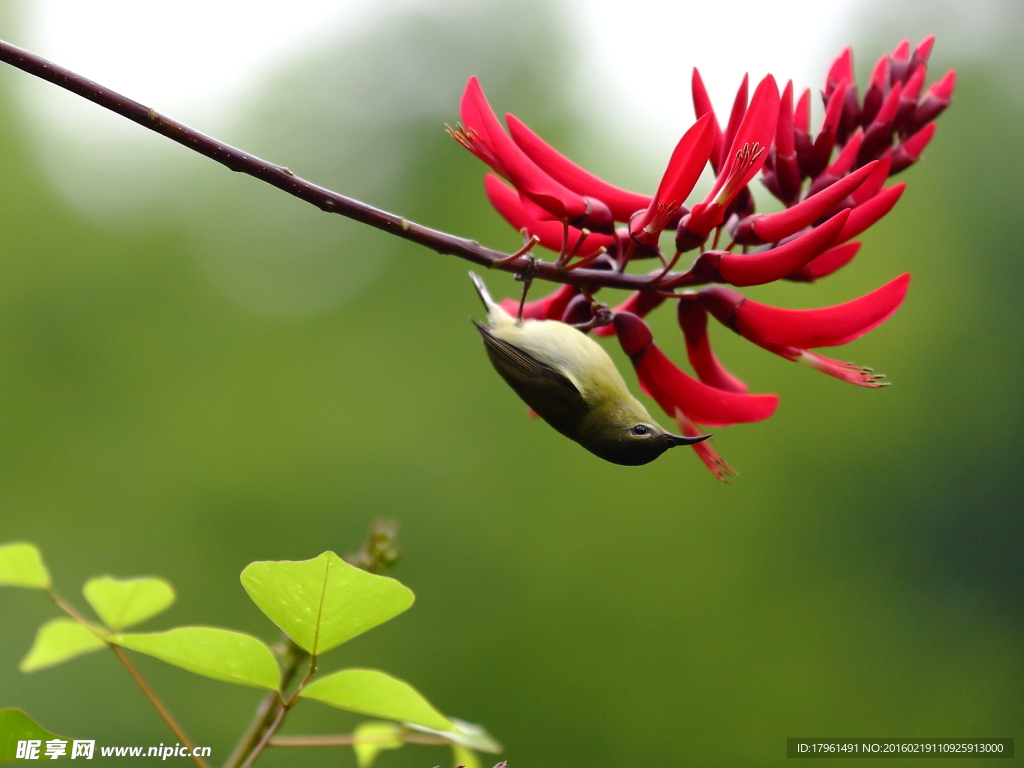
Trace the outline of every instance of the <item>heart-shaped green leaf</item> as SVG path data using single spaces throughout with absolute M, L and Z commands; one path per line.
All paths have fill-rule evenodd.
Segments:
M 396 723 L 379 721 L 371 721 L 359 724 L 353 732 L 353 746 L 359 768 L 369 768 L 381 751 L 398 749 L 404 744 L 402 737 L 403 730 L 402 726 Z
M 104 647 L 105 643 L 97 633 L 70 618 L 54 618 L 39 627 L 33 645 L 19 665 L 20 672 L 27 673 L 53 666 Z
M 280 671 L 271 650 L 260 640 L 250 635 L 229 630 L 207 627 L 180 627 L 163 632 L 114 635 L 110 639 L 111 643 L 152 656 L 197 674 L 227 682 L 275 690 L 280 686 Z
M 396 580 L 368 573 L 348 564 L 332 552 L 326 552 L 315 558 L 304 561 L 269 561 L 255 562 L 246 567 L 241 574 L 241 582 L 251 598 L 262 611 L 298 645 L 311 654 L 319 655 L 407 610 L 414 601 L 414 594 Z
M 33 544 L 25 542 L 17 542 L 0 545 L 0 586 L 5 585 L 39 589 L 48 589 L 51 584 L 50 575 L 44 564 L 39 549 Z
M 28 756 L 18 757 L 18 742 L 35 741 L 39 743 L 33 746 L 38 750 L 34 759 L 42 759 L 47 741 L 60 738 L 43 729 L 26 714 L 17 708 L 0 709 L 0 763 L 20 761 Z
M 113 631 L 118 631 L 137 624 L 162 612 L 172 605 L 175 599 L 174 588 L 165 579 L 154 577 L 144 577 L 125 579 L 119 579 L 109 576 L 101 576 L 90 579 L 83 587 L 83 594 L 101 620 Z
M 420 693 L 407 683 L 377 670 L 361 669 L 347 669 L 328 675 L 313 682 L 302 690 L 301 696 L 317 700 L 335 707 L 386 719 L 416 724 L 443 731 L 453 730 L 454 725 L 431 705 Z

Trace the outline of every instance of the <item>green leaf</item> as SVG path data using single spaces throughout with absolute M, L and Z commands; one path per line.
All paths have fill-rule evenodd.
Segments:
M 111 630 L 118 631 L 139 623 L 162 612 L 172 605 L 175 599 L 174 588 L 165 579 L 154 577 L 145 577 L 126 579 L 119 579 L 109 576 L 101 576 L 90 579 L 83 587 L 83 594 L 98 616 Z
M 403 727 L 395 723 L 377 721 L 363 722 L 356 727 L 353 733 L 355 740 L 353 746 L 359 768 L 369 768 L 381 751 L 398 749 L 404 744 L 402 737 Z
M 329 675 L 313 682 L 302 690 L 301 696 L 317 700 L 335 707 L 391 720 L 416 724 L 440 730 L 452 730 L 455 726 L 434 708 L 426 699 L 407 683 L 379 671 L 366 669 L 347 669 Z
M 50 575 L 44 564 L 39 549 L 33 544 L 25 542 L 18 542 L 0 545 L 0 585 L 16 586 L 28 588 L 47 589 L 52 585 Z
M 54 618 L 39 627 L 33 645 L 19 665 L 19 670 L 24 673 L 28 673 L 56 665 L 105 647 L 105 641 L 93 631 L 74 620 L 67 618 Z
M 60 738 L 43 729 L 26 714 L 17 708 L 0 709 L 0 763 L 20 761 L 17 755 L 18 741 L 39 740 L 37 759 L 43 759 L 47 741 Z
M 319 655 L 407 610 L 414 601 L 414 594 L 396 580 L 368 573 L 346 563 L 333 552 L 326 552 L 315 558 L 304 561 L 275 561 L 255 562 L 246 567 L 241 575 L 241 582 L 251 598 L 262 611 L 298 645 L 311 654 Z
M 197 674 L 226 682 L 277 690 L 280 684 L 280 672 L 272 652 L 262 641 L 248 634 L 212 627 L 180 627 L 163 632 L 115 635 L 110 638 L 111 643 L 152 656 Z
M 482 768 L 479 758 L 472 750 L 458 744 L 453 744 L 452 747 L 455 767 L 462 766 L 465 768 Z
M 455 728 L 451 730 L 437 730 L 410 723 L 406 724 L 414 730 L 443 737 L 451 742 L 465 747 L 472 750 L 493 753 L 499 753 L 503 751 L 503 747 L 482 726 L 460 720 L 456 718 L 449 718 Z

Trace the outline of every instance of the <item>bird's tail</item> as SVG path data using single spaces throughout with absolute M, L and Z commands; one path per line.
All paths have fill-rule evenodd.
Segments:
M 490 329 L 497 329 L 518 324 L 518 321 L 497 303 L 493 299 L 480 277 L 471 271 L 469 275 L 487 311 L 487 318 Z
M 478 275 L 471 271 L 468 273 L 471 280 L 486 309 L 489 311 L 496 305 L 483 281 Z

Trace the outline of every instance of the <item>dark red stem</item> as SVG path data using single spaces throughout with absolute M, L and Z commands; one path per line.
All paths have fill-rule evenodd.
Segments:
M 529 264 L 528 256 L 499 264 L 508 254 L 485 247 L 476 242 L 426 227 L 319 186 L 297 176 L 287 168 L 269 162 L 216 140 L 95 82 L 0 39 L 0 60 L 26 72 L 70 91 L 213 160 L 236 172 L 245 173 L 309 203 L 326 212 L 336 213 L 421 245 L 442 254 L 450 254 L 482 266 L 514 273 L 522 273 Z M 606 287 L 630 290 L 651 289 L 649 276 L 590 269 L 565 270 L 552 263 L 536 260 L 533 268 L 533 278 L 591 288 Z M 665 282 L 677 276 L 670 274 L 664 277 Z

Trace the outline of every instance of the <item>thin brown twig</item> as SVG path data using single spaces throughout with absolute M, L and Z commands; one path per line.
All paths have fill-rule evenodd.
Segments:
M 241 768 L 251 768 L 252 765 L 269 743 L 274 734 L 283 722 L 285 716 L 290 708 L 285 704 L 279 703 L 277 709 L 277 714 L 267 731 L 247 757 Z
M 521 257 L 529 254 L 532 250 L 541 240 L 534 234 L 524 245 L 524 246 L 515 252 L 495 262 L 494 266 L 501 266 L 502 264 L 511 262 Z
M 276 714 L 264 732 L 259 740 L 246 757 L 240 768 L 250 768 L 269 743 L 283 723 L 286 715 L 298 701 L 302 691 L 317 669 L 317 655 L 310 655 L 310 660 L 307 672 L 296 688 L 291 697 L 286 700 L 282 698 L 277 704 Z
M 276 736 L 270 740 L 269 747 L 304 747 L 327 746 L 348 746 L 357 743 L 390 743 L 394 738 L 378 738 L 358 737 L 354 734 L 335 734 L 325 735 Z M 407 732 L 400 737 L 403 742 L 408 743 L 436 745 L 446 745 L 452 743 L 443 737 Z
M 157 711 L 174 733 L 176 737 L 189 751 L 190 755 L 199 768 L 211 768 L 206 761 L 196 753 L 195 745 L 143 677 L 123 649 L 111 643 L 110 647 Z
M 264 736 L 276 717 L 276 708 L 282 700 L 280 691 L 270 691 L 262 699 L 255 712 L 249 726 L 238 742 L 225 764 L 225 768 L 234 768 L 247 758 Z M 285 649 L 281 682 L 281 691 L 288 688 L 303 662 L 308 658 L 308 654 L 286 636 L 284 636 Z
M 110 642 L 106 637 L 101 637 L 123 665 L 165 722 L 175 735 L 179 742 L 187 748 L 192 758 L 200 768 L 210 768 L 209 764 L 195 752 L 195 744 L 187 734 L 145 679 L 122 648 Z M 74 620 L 91 631 L 96 632 L 92 624 L 76 609 L 61 598 L 52 588 L 47 590 L 47 595 L 52 602 Z
M 527 257 L 501 263 L 508 254 L 482 246 L 478 242 L 432 229 L 327 189 L 297 176 L 288 168 L 272 163 L 223 143 L 91 80 L 0 39 L 0 60 L 74 93 L 217 162 L 233 171 L 247 174 L 309 203 L 326 212 L 336 213 L 443 254 L 450 254 L 479 265 L 517 274 L 527 268 Z M 534 275 L 537 279 L 577 286 L 604 287 L 631 290 L 649 289 L 649 277 L 610 271 L 585 269 L 565 270 L 557 264 L 537 260 Z

